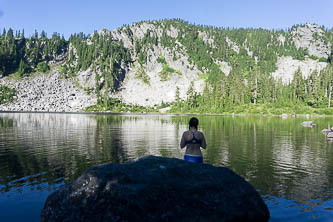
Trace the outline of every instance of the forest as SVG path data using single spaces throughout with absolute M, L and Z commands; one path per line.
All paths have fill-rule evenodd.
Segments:
M 133 26 L 145 23 L 152 24 L 155 29 L 148 29 L 143 38 L 139 38 L 134 35 L 129 25 L 125 25 L 117 30 L 125 34 L 132 43 L 133 48 L 126 48 L 121 40 L 114 40 L 111 32 L 105 31 L 95 32 L 89 35 L 82 33 L 71 35 L 68 40 L 56 32 L 49 38 L 43 30 L 40 34 L 36 31 L 31 37 L 25 37 L 24 31 L 3 30 L 0 40 L 0 76 L 14 76 L 21 77 L 28 76 L 35 72 L 46 73 L 51 69 L 55 68 L 62 74 L 63 78 L 74 78 L 81 71 L 90 69 L 97 73 L 95 88 L 86 90 L 94 91 L 99 97 L 97 105 L 87 110 L 136 111 L 155 111 L 157 107 L 141 107 L 128 105 L 110 97 L 111 93 L 116 91 L 125 77 L 126 69 L 136 62 L 145 67 L 150 61 L 150 53 L 157 47 L 169 48 L 174 56 L 174 60 L 178 59 L 177 55 L 186 54 L 190 63 L 197 66 L 202 73 L 200 77 L 206 80 L 205 88 L 202 94 L 197 94 L 191 86 L 188 90 L 186 100 L 181 99 L 177 93 L 174 102 L 167 104 L 162 103 L 159 107 L 171 106 L 171 112 L 180 113 L 194 112 L 201 113 L 268 113 L 279 114 L 284 112 L 291 113 L 310 113 L 333 114 L 331 107 L 331 101 L 333 82 L 332 50 L 328 58 L 310 55 L 307 49 L 297 48 L 293 40 L 292 30 L 305 25 L 296 25 L 287 30 L 274 30 L 247 28 L 226 28 L 197 25 L 178 19 L 171 20 L 145 21 L 133 24 Z M 300 60 L 311 59 L 327 63 L 327 67 L 319 73 L 315 71 L 306 79 L 302 77 L 302 73 L 300 69 L 295 72 L 292 82 L 285 84 L 280 80 L 274 79 L 271 74 L 277 69 L 277 59 L 283 56 L 290 56 L 294 59 Z M 320 27 L 324 32 L 323 36 L 314 36 L 325 43 L 333 45 L 333 30 Z M 0 103 L 4 102 L 4 97 L 8 102 L 14 93 L 7 87 L 2 87 L 1 91 L 4 96 L 0 97 Z M 216 61 L 225 61 L 232 67 L 230 74 L 223 73 Z M 159 61 L 163 63 L 164 81 L 168 79 L 167 73 L 175 71 L 165 63 L 162 56 Z M 178 29 L 178 35 L 174 38 L 167 33 L 172 29 Z M 138 78 L 146 78 L 144 71 L 138 73 Z M 101 86 L 101 79 L 105 80 Z M 147 83 L 154 84 L 146 79 Z M 162 29 L 162 33 L 157 32 Z

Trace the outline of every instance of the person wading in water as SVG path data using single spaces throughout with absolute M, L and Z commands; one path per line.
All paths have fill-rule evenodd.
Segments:
M 203 157 L 200 148 L 201 147 L 205 149 L 206 147 L 206 141 L 203 133 L 197 130 L 198 128 L 199 120 L 194 117 L 190 119 L 189 124 L 189 130 L 184 132 L 181 139 L 180 146 L 182 148 L 186 147 L 184 158 L 185 161 L 199 163 L 203 163 Z

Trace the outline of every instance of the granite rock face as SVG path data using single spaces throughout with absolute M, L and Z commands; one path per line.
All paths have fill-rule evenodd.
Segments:
M 74 181 L 62 187 L 48 197 L 41 215 L 41 221 L 257 221 L 269 221 L 269 210 L 255 189 L 241 177 L 225 167 L 216 167 L 206 164 L 194 164 L 177 159 L 149 156 L 132 163 L 120 164 L 104 164 L 90 168 L 84 174 Z
M 302 73 L 303 80 L 304 79 L 308 79 L 311 74 L 315 71 L 318 73 L 327 67 L 328 63 L 324 62 L 319 62 L 319 61 L 308 58 L 307 58 L 303 61 L 294 59 L 290 56 L 285 56 L 281 57 L 278 57 L 277 66 L 277 70 L 272 73 L 273 79 L 277 80 L 281 79 L 283 84 L 289 84 L 293 81 L 294 74 L 299 68 Z
M 294 42 L 297 48 L 303 48 L 308 50 L 309 54 L 315 56 L 320 57 L 327 58 L 330 56 L 331 52 L 331 44 L 325 42 L 324 33 L 324 29 L 319 26 L 315 24 L 305 24 L 304 26 L 296 27 L 298 28 L 292 30 L 292 34 Z

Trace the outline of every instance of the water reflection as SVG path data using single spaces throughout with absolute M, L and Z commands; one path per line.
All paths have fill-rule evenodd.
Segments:
M 152 155 L 173 157 L 177 157 L 181 158 L 181 152 L 178 148 L 181 134 L 185 130 L 185 126 L 180 127 L 171 123 L 170 116 L 151 116 L 148 118 L 145 116 L 134 116 L 132 117 L 124 117 L 119 130 L 121 135 L 122 140 L 124 149 L 129 159 L 135 159 L 142 156 L 147 155 Z
M 136 159 L 144 155 L 151 155 L 181 157 L 181 151 L 177 149 L 181 132 L 170 122 L 170 117 L 154 116 L 149 117 L 143 116 L 117 116 L 68 114 L 26 113 L 0 113 L 0 122 L 0 191 L 7 192 L 14 188 L 18 188 L 24 184 L 36 185 L 45 182 L 49 184 L 67 182 L 78 176 L 85 170 L 91 166 L 99 163 L 110 162 L 120 163 Z
M 6 209 L 10 212 L 10 203 L 17 203 L 28 199 L 36 202 L 34 218 L 39 218 L 39 213 L 47 194 L 62 184 L 71 181 L 92 165 L 108 162 L 120 163 L 136 159 L 144 155 L 155 155 L 182 158 L 184 151 L 178 148 L 181 135 L 186 128 L 190 116 L 125 115 L 65 114 L 31 113 L 0 113 L 0 209 Z M 227 166 L 242 176 L 254 186 L 262 194 L 270 208 L 273 220 L 282 220 L 286 215 L 297 218 L 307 218 L 312 217 L 323 219 L 333 215 L 332 210 L 328 207 L 333 198 L 333 158 L 332 153 L 333 143 L 327 141 L 321 130 L 333 124 L 333 120 L 329 118 L 319 118 L 311 119 L 318 124 L 312 128 L 306 128 L 299 125 L 304 119 L 283 119 L 272 117 L 241 117 L 199 116 L 200 128 L 205 134 L 208 147 L 203 153 L 206 162 L 218 166 Z M 21 221 L 22 218 L 11 219 L 11 221 Z M 32 193 L 39 198 L 31 198 Z

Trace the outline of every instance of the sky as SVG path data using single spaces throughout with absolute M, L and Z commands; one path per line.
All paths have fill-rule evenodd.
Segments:
M 25 35 L 30 36 L 36 30 L 40 33 L 43 29 L 49 36 L 56 32 L 62 34 L 67 38 L 72 34 L 82 32 L 89 34 L 97 30 L 104 28 L 112 30 L 123 25 L 144 20 L 153 20 L 179 18 L 187 21 L 191 23 L 215 26 L 220 27 L 248 27 L 274 29 L 286 29 L 296 24 L 313 23 L 323 25 L 327 28 L 333 28 L 333 0 L 58 0 L 54 1 L 48 0 L 0 0 L 0 29 L 7 28 L 11 28 L 15 30 L 25 30 Z

